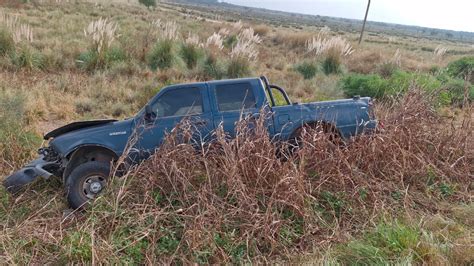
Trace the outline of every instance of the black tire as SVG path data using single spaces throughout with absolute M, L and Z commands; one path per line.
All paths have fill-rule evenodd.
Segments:
M 70 207 L 74 209 L 82 208 L 87 206 L 89 201 L 94 199 L 97 195 L 105 189 L 110 172 L 110 164 L 104 162 L 90 161 L 76 167 L 71 173 L 67 179 L 66 184 L 67 199 Z

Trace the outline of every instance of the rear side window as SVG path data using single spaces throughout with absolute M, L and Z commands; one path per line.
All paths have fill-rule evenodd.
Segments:
M 202 97 L 199 88 L 182 88 L 169 91 L 159 97 L 153 109 L 156 113 L 158 117 L 183 116 L 190 115 L 194 115 L 203 113 L 202 101 Z
M 219 111 L 235 111 L 244 109 L 255 108 L 256 106 L 256 101 L 251 84 L 247 82 L 245 83 L 241 83 L 221 85 L 216 86 L 216 94 L 218 107 Z

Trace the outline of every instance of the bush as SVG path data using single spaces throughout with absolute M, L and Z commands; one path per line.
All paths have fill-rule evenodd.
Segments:
M 471 73 L 471 77 L 470 82 L 474 84 L 474 76 L 472 73 L 474 70 L 474 56 L 467 56 L 469 57 L 464 57 L 455 61 L 451 62 L 448 66 L 447 70 L 448 72 L 452 77 L 465 79 L 464 78 L 470 73 Z
M 334 49 L 330 49 L 326 54 L 323 60 L 322 65 L 323 72 L 327 75 L 340 73 L 342 70 L 341 66 L 342 64 L 342 57 L 338 52 L 338 51 Z
M 181 57 L 184 61 L 185 62 L 188 69 L 194 69 L 202 55 L 201 51 L 196 45 L 192 44 L 183 44 L 181 47 L 180 53 Z
M 238 40 L 237 36 L 235 35 L 231 35 L 227 37 L 224 42 L 224 46 L 229 49 L 233 47 L 237 44 Z
M 317 71 L 317 67 L 314 63 L 308 62 L 304 62 L 298 65 L 297 65 L 296 69 L 302 76 L 303 74 L 304 79 L 310 79 L 314 77 L 316 75 Z
M 372 97 L 379 98 L 383 97 L 388 89 L 388 85 L 387 81 L 378 75 L 374 74 L 367 75 L 359 74 L 352 74 L 342 79 L 342 89 L 348 97 L 352 97 L 356 95 Z
M 172 67 L 175 60 L 175 54 L 173 50 L 175 44 L 170 40 L 164 40 L 157 42 L 148 55 L 147 61 L 149 66 L 152 70 L 162 69 L 166 69 Z
M 223 67 L 218 60 L 216 56 L 215 56 L 211 54 L 207 56 L 202 65 L 202 74 L 201 74 L 203 79 L 220 79 L 224 77 L 225 75 L 225 71 Z
M 112 47 L 106 51 L 105 56 L 105 64 L 108 68 L 113 63 L 117 62 L 121 62 L 126 61 L 127 57 L 127 56 L 124 50 L 118 47 Z
M 250 64 L 248 60 L 244 58 L 238 57 L 234 58 L 233 58 L 228 62 L 227 71 L 227 77 L 232 78 L 238 78 L 247 76 L 251 74 L 250 68 Z
M 2 27 L 1 29 L 0 27 L 0 56 L 6 55 L 14 51 L 15 47 L 15 44 L 12 36 L 10 32 L 6 29 Z
M 435 93 L 438 89 L 438 93 L 441 101 L 438 103 L 443 105 L 452 100 L 445 100 L 446 95 L 440 94 L 444 83 L 429 74 L 418 74 L 401 71 L 395 71 L 389 78 L 385 79 L 376 74 L 363 75 L 365 74 L 351 74 L 342 79 L 341 87 L 347 97 L 351 97 L 355 95 L 366 96 L 378 98 L 384 98 L 384 97 L 400 95 L 406 92 L 411 85 L 415 84 L 422 88 L 428 92 Z
M 451 79 L 446 82 L 445 86 L 449 97 L 449 103 L 458 106 L 462 105 L 465 95 L 465 81 L 461 79 Z M 468 100 L 473 102 L 474 98 L 474 86 L 470 85 L 468 89 Z
M 126 60 L 126 56 L 125 52 L 121 49 L 117 47 L 113 47 L 108 49 L 102 53 L 99 53 L 91 49 L 87 51 L 80 54 L 76 62 L 80 68 L 91 72 L 97 70 L 102 69 L 106 69 L 110 67 L 117 62 L 122 62 Z
M 157 6 L 156 5 L 156 0 L 139 0 L 139 3 L 144 5 L 148 8 Z
M 16 68 L 24 68 L 32 70 L 33 69 L 43 69 L 45 68 L 45 64 L 43 55 L 40 53 L 27 46 L 22 46 L 20 49 L 10 54 L 10 57 L 12 64 L 16 66 Z
M 93 71 L 98 68 L 100 64 L 99 61 L 99 56 L 97 52 L 93 50 L 88 50 L 88 51 L 80 53 L 76 62 L 79 68 L 89 71 Z

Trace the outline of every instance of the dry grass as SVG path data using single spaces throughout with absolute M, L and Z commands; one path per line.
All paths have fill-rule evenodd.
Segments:
M 314 33 L 308 32 L 280 31 L 279 30 L 273 38 L 273 43 L 277 45 L 283 45 L 293 49 L 298 49 L 303 50 L 306 46 L 307 41 L 314 36 Z
M 103 51 L 109 49 L 112 44 L 117 37 L 117 26 L 114 22 L 110 22 L 106 19 L 100 18 L 99 20 L 93 21 L 88 25 L 88 27 L 84 29 L 84 35 L 91 39 L 93 49 L 98 53 L 103 53 Z
M 58 262 L 65 261 L 107 263 L 123 262 L 146 263 L 209 263 L 268 262 L 306 252 L 317 246 L 348 241 L 348 235 L 355 235 L 366 230 L 383 217 L 396 217 L 402 213 L 412 218 L 446 211 L 439 202 L 472 202 L 473 149 L 471 120 L 450 126 L 432 110 L 429 97 L 418 90 L 414 89 L 402 99 L 393 103 L 380 105 L 378 116 L 384 120 L 385 130 L 371 136 L 361 136 L 344 145 L 337 145 L 317 128 L 310 129 L 303 134 L 303 147 L 295 154 L 283 159 L 267 134 L 264 120 L 241 120 L 237 126 L 237 138 L 228 139 L 220 127 L 216 132 L 216 143 L 195 149 L 189 123 L 184 122 L 172 131 L 154 156 L 124 177 L 113 179 L 109 193 L 97 200 L 90 212 L 69 214 L 61 219 L 60 193 L 51 191 L 57 187 L 53 183 L 45 189 L 51 194 L 35 204 L 40 209 L 3 223 L 0 244 L 5 252 L 0 257 L 6 262 L 36 261 L 41 262 Z M 452 261 L 462 261 L 469 250 L 467 240 L 450 233 L 450 239 L 455 243 L 449 251 L 430 245 L 431 253 L 411 257 L 415 263 L 428 263 L 438 257 Z M 10 217 L 23 207 L 33 204 L 37 196 L 25 194 L 4 206 Z M 15 248 L 19 243 L 17 239 L 34 241 L 32 245 Z M 20 259 L 21 252 L 28 252 L 29 257 Z M 32 228 L 36 228 L 35 234 L 25 235 Z M 425 250 L 420 247 L 413 250 L 421 254 Z M 337 261 L 339 256 L 325 258 Z M 396 258 L 386 257 L 387 262 Z
M 345 145 L 336 145 L 316 129 L 306 132 L 303 149 L 283 161 L 260 122 L 256 129 L 250 131 L 247 126 L 251 121 L 240 121 L 238 138 L 229 141 L 219 129 L 216 134 L 216 145 L 195 150 L 191 143 L 184 141 L 190 128 L 185 123 L 176 129 L 152 158 L 124 178 L 114 178 L 109 193 L 103 195 L 87 213 L 72 213 L 67 209 L 60 181 L 38 181 L 23 194 L 13 199 L 0 187 L 0 264 L 83 263 L 234 263 L 253 262 L 272 263 L 304 254 L 318 254 L 317 263 L 341 262 L 339 247 L 358 240 L 384 220 L 406 218 L 408 224 L 420 224 L 419 243 L 406 253 L 425 255 L 410 257 L 412 263 L 469 263 L 472 259 L 472 189 L 473 167 L 472 116 L 466 116 L 464 121 L 449 121 L 431 107 L 430 97 L 414 89 L 403 98 L 377 105 L 377 117 L 385 122 L 385 130 L 374 135 L 357 138 Z M 135 4 L 63 2 L 40 4 L 34 9 L 31 4 L 21 5 L 19 9 L 6 8 L 5 12 L 15 13 L 35 33 L 30 45 L 47 60 L 55 61 L 54 66 L 41 69 L 18 69 L 11 66 L 6 56 L 1 58 L 0 95 L 22 95 L 21 130 L 10 131 L 0 139 L 0 171 L 5 176 L 33 157 L 32 151 L 37 144 L 19 141 L 27 133 L 36 136 L 74 120 L 107 117 L 129 117 L 144 105 L 164 84 L 189 82 L 205 78 L 198 71 L 184 69 L 178 65 L 166 70 L 150 71 L 143 58 L 156 41 L 165 38 L 180 44 L 206 40 L 205 48 L 219 64 L 227 65 L 232 49 L 225 42 L 233 35 L 246 31 L 239 39 L 252 43 L 249 58 L 259 57 L 251 63 L 252 75 L 267 74 L 272 82 L 286 87 L 292 98 L 301 101 L 333 99 L 343 96 L 338 84 L 343 74 L 326 76 L 319 73 L 312 80 L 305 80 L 291 67 L 306 58 L 305 43 L 317 33 L 307 29 L 296 31 L 259 25 L 251 33 L 246 22 L 203 21 L 201 16 L 183 16 L 181 8 L 159 2 L 154 12 Z M 433 66 L 443 67 L 460 53 L 469 53 L 470 48 L 462 44 L 421 41 L 412 37 L 389 36 L 391 42 L 363 44 L 345 61 L 348 72 L 377 73 L 383 63 L 389 62 L 397 49 L 402 56 L 395 61 L 404 70 L 425 71 Z M 113 18 L 120 31 L 113 44 L 124 49 L 128 59 L 96 72 L 84 72 L 76 67 L 77 56 L 89 46 L 82 33 L 88 22 L 101 17 Z M 440 58 L 433 57 L 434 47 L 439 45 L 450 50 Z M 386 257 L 387 263 L 397 263 L 393 257 Z M 371 36 L 368 40 L 377 41 L 381 36 Z M 343 36 L 353 40 L 349 32 Z M 433 47 L 429 52 L 421 47 Z
M 256 33 L 255 35 L 253 28 L 249 28 L 242 30 L 239 34 L 237 38 L 237 42 L 230 52 L 230 57 L 233 59 L 244 58 L 250 61 L 257 59 L 258 55 L 258 49 L 257 45 L 262 42 L 260 38 Z
M 341 56 L 347 56 L 351 55 L 354 51 L 351 44 L 348 41 L 348 40 L 339 36 L 333 37 L 326 37 L 320 33 L 318 37 L 314 37 L 306 42 L 306 46 L 307 52 L 314 55 L 318 56 L 322 55 L 326 53 L 335 53 Z
M 450 125 L 438 117 L 420 94 L 413 92 L 397 104 L 380 106 L 378 116 L 385 121 L 385 131 L 371 137 L 362 137 L 345 146 L 336 146 L 317 131 L 308 131 L 304 147 L 296 157 L 283 161 L 276 157 L 276 151 L 261 123 L 251 132 L 246 126 L 250 121 L 241 121 L 238 138 L 228 141 L 219 130 L 216 145 L 211 148 L 204 147 L 198 152 L 185 140 L 189 129 L 186 124 L 176 129 L 153 157 L 125 179 L 116 179 L 109 193 L 99 200 L 91 211 L 85 214 L 63 214 L 64 204 L 58 183 L 39 183 L 29 191 L 15 200 L 3 201 L 0 212 L 3 211 L 0 241 L 3 252 L 0 258 L 5 263 L 25 263 L 29 261 L 57 263 L 68 261 L 91 263 L 135 262 L 158 263 L 182 262 L 225 263 L 247 261 L 268 261 L 310 251 L 316 246 L 346 241 L 348 235 L 354 235 L 377 222 L 381 214 L 397 216 L 400 211 L 413 216 L 452 211 L 437 202 L 471 202 L 473 189 L 468 186 L 473 174 L 472 133 L 471 122 Z M 450 238 L 453 244 L 445 254 L 446 247 L 429 251 L 430 255 L 416 260 L 427 262 L 435 256 L 454 262 L 462 263 L 469 260 L 469 240 L 427 225 L 426 230 Z M 452 209 L 463 223 L 469 224 L 470 214 Z M 338 260 L 328 255 L 325 260 Z
M 375 51 L 371 49 L 371 50 L 358 51 L 353 54 L 348 60 L 347 65 L 349 71 L 359 73 L 365 74 L 374 73 L 379 65 L 386 60 L 387 54 L 380 51 Z
M 19 43 L 23 41 L 29 43 L 33 42 L 34 38 L 33 37 L 33 31 L 30 25 L 22 23 L 19 22 L 19 17 L 17 16 L 11 15 L 2 11 L 0 11 L 0 24 L 3 24 L 12 34 L 13 39 L 15 43 Z
M 272 30 L 271 27 L 268 26 L 263 24 L 259 24 L 261 25 L 257 25 L 253 27 L 255 31 L 255 33 L 259 35 L 260 36 L 265 36 Z

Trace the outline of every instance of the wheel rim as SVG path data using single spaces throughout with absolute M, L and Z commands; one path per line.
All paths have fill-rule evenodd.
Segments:
M 106 178 L 103 176 L 97 175 L 93 175 L 86 178 L 83 184 L 83 191 L 86 197 L 90 199 L 92 199 L 96 197 L 104 188 L 106 184 Z

